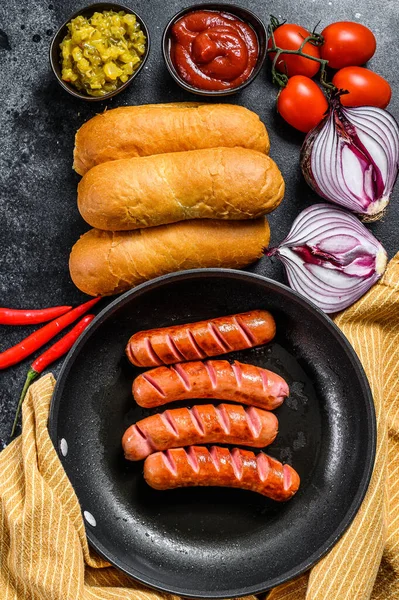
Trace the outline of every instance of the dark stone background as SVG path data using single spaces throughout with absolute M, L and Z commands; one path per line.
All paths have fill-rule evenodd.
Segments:
M 105 103 L 88 103 L 74 99 L 60 88 L 49 67 L 48 56 L 49 43 L 58 26 L 73 12 L 85 5 L 84 1 L 66 0 L 0 0 L 0 92 L 1 106 L 0 183 L 0 305 L 32 308 L 63 304 L 78 304 L 86 298 L 72 284 L 68 271 L 68 255 L 73 244 L 88 227 L 80 217 L 76 205 L 76 187 L 79 177 L 71 170 L 74 133 L 82 123 L 108 106 L 189 100 L 196 98 L 184 92 L 172 81 L 163 64 L 160 41 L 164 26 L 177 11 L 189 4 L 176 0 L 125 0 L 125 4 L 137 10 L 149 26 L 152 48 L 145 69 L 125 92 Z M 240 4 L 253 10 L 266 22 L 270 13 L 311 28 L 320 20 L 320 28 L 335 20 L 354 20 L 370 26 L 377 37 L 377 51 L 369 66 L 389 80 L 395 93 L 388 110 L 399 117 L 397 53 L 399 9 L 397 0 L 285 0 L 268 2 L 237 0 Z M 271 216 L 272 244 L 276 244 L 285 237 L 295 216 L 304 208 L 317 199 L 304 182 L 298 166 L 299 147 L 304 136 L 286 125 L 275 111 L 276 89 L 272 86 L 264 69 L 256 81 L 240 94 L 230 97 L 225 101 L 242 104 L 257 112 L 268 127 L 271 140 L 271 155 L 279 165 L 287 184 L 285 201 Z M 7 441 L 19 395 L 31 358 L 0 374 L 0 439 Z M 398 193 L 398 189 L 383 220 L 370 227 L 392 256 L 399 247 L 398 232 L 399 218 Z M 0 351 L 16 343 L 32 330 L 20 327 L 10 328 L 0 327 Z M 265 258 L 254 268 L 258 272 L 283 281 L 281 265 Z M 60 364 L 51 370 L 57 375 Z

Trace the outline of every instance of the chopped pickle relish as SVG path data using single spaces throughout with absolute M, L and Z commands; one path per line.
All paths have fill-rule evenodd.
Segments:
M 146 38 L 138 23 L 135 15 L 123 12 L 106 11 L 94 13 L 89 19 L 82 16 L 75 17 L 68 25 L 68 33 L 60 44 L 62 63 L 62 79 L 70 83 L 80 91 L 84 91 L 91 96 L 102 96 L 115 90 L 128 80 L 141 64 L 146 48 Z

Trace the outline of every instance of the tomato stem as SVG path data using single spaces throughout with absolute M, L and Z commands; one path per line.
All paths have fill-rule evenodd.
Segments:
M 320 82 L 323 88 L 330 94 L 336 91 L 335 85 L 327 81 L 326 67 L 328 66 L 328 60 L 312 56 L 303 51 L 305 45 L 309 42 L 319 47 L 324 42 L 323 37 L 319 34 L 314 32 L 305 38 L 297 50 L 290 50 L 279 47 L 276 44 L 274 35 L 275 25 L 278 21 L 275 17 L 271 16 L 271 18 L 268 30 L 271 41 L 271 47 L 267 49 L 267 53 L 275 53 L 272 64 L 272 82 L 284 88 L 288 82 L 288 76 L 285 74 L 279 73 L 276 69 L 277 62 L 281 54 L 290 54 L 304 57 L 320 64 Z
M 273 15 L 270 15 L 270 27 L 272 30 L 273 31 L 285 23 L 286 23 L 286 20 L 284 20 L 280 22 L 278 18 Z
M 319 20 L 317 24 L 314 27 L 312 31 L 312 35 L 317 36 L 319 41 L 318 45 L 322 45 L 324 44 L 324 40 L 323 36 L 316 31 L 320 24 L 321 20 Z

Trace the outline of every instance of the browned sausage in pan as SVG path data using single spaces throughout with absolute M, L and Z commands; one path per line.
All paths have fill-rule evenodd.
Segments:
M 241 363 L 236 361 L 232 364 L 225 360 L 210 360 L 203 362 L 199 361 L 177 364 L 170 367 L 162 366 L 148 371 L 138 376 L 133 383 L 133 394 L 136 401 L 140 406 L 149 408 L 163 405 L 170 402 L 186 399 L 199 398 L 210 398 L 257 406 L 266 410 L 272 410 L 281 404 L 290 391 L 284 379 L 275 373 L 253 365 Z
M 235 448 L 231 451 L 226 448 L 214 446 L 209 450 L 201 446 L 190 446 L 187 450 L 183 448 L 177 448 L 152 454 L 146 458 L 144 465 L 144 478 L 149 485 L 158 490 L 165 490 L 179 487 L 198 486 L 217 486 L 242 488 L 256 492 L 277 501 L 285 501 L 291 498 L 298 489 L 300 482 L 299 474 L 290 466 L 282 464 L 278 461 L 263 453 L 255 454 L 250 451 Z
M 229 444 L 237 444 L 260 448 L 272 444 L 278 432 L 278 422 L 276 417 L 273 413 L 253 407 L 244 407 L 239 405 L 223 404 L 216 406 L 210 404 L 169 410 L 147 417 L 132 425 L 127 429 L 122 439 L 122 444 L 126 459 L 135 461 L 143 459 L 154 452 L 182 446 L 216 443 Z
M 126 348 L 126 353 L 130 361 L 135 365 L 141 367 L 152 367 L 164 364 L 172 364 L 185 361 L 201 359 L 264 344 L 272 340 L 275 334 L 276 328 L 274 319 L 270 313 L 264 310 L 254 310 L 249 312 L 197 322 L 138 332 L 131 337 Z

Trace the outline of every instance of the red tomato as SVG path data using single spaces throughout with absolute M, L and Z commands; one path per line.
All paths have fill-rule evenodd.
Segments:
M 279 113 L 290 125 L 303 132 L 306 133 L 315 127 L 322 119 L 328 108 L 328 103 L 323 93 L 314 81 L 307 77 L 299 75 L 289 79 L 285 88 L 280 92 L 277 102 L 277 109 Z
M 359 66 L 364 64 L 374 55 L 376 48 L 376 39 L 370 29 L 359 23 L 342 21 L 334 23 L 326 27 L 322 32 L 324 43 L 320 50 L 322 58 L 329 61 L 329 67 L 336 69 L 340 69 L 347 66 Z
M 380 108 L 384 108 L 389 104 L 391 97 L 391 88 L 388 82 L 381 76 L 365 68 L 356 66 L 352 67 L 346 67 L 338 71 L 334 76 L 332 82 L 338 89 L 348 90 L 349 93 L 341 96 L 341 101 L 344 106 L 352 107 L 361 106 L 375 106 Z
M 289 77 L 297 75 L 303 75 L 309 77 L 313 77 L 318 71 L 320 67 L 320 63 L 300 56 L 282 53 L 279 58 L 276 64 L 276 69 L 280 72 L 285 74 Z M 309 31 L 298 25 L 292 24 L 282 24 L 274 32 L 274 37 L 276 46 L 288 50 L 298 50 L 305 38 L 310 35 Z M 320 59 L 320 52 L 319 47 L 315 46 L 308 41 L 303 48 L 303 52 Z M 272 40 L 269 38 L 268 48 L 272 48 Z M 275 53 L 270 53 L 270 60 L 274 60 Z

